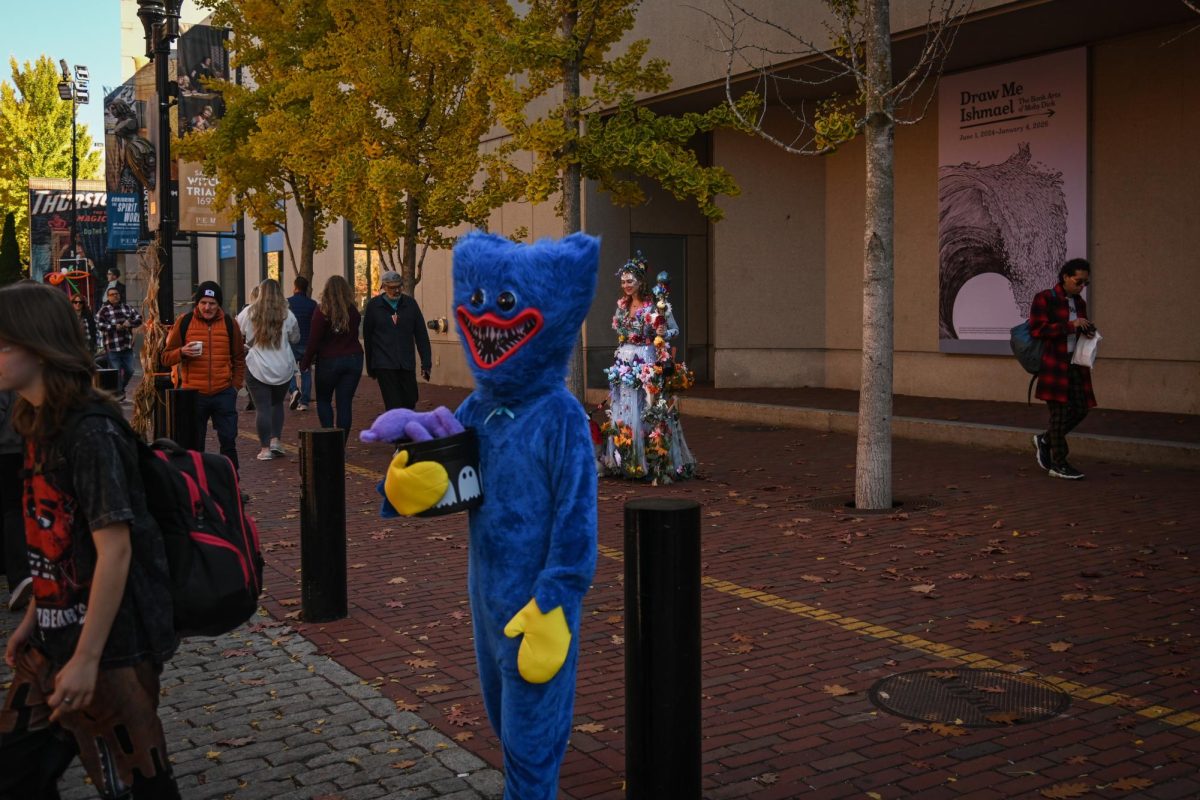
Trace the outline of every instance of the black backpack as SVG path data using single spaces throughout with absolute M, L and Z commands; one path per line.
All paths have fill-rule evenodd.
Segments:
M 1032 337 L 1030 324 L 1028 320 L 1010 329 L 1010 346 L 1014 355 L 1025 370 L 1032 375 L 1027 393 L 1027 402 L 1031 403 L 1032 392 L 1041 368 L 1041 364 L 1045 341 Z
M 216 636 L 232 631 L 255 615 L 262 589 L 263 563 L 256 523 L 244 510 L 236 470 L 226 456 L 187 450 L 168 439 L 160 439 L 148 446 L 137 436 L 123 417 L 103 406 L 91 406 L 69 419 L 62 438 L 67 441 L 81 420 L 88 416 L 103 416 L 113 420 L 136 442 L 140 475 L 144 485 L 148 509 L 162 535 L 167 558 L 176 632 L 181 636 Z

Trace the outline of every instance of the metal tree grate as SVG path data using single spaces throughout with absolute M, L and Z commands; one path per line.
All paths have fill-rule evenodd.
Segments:
M 908 719 L 977 728 L 1043 721 L 1062 714 L 1070 705 L 1070 696 L 1045 682 L 1018 674 L 997 670 L 952 668 L 905 672 L 883 678 L 870 689 L 869 698 L 874 705 L 887 712 Z

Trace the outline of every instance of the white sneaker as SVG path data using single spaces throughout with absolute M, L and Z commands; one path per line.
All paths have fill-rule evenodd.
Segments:
M 8 607 L 10 611 L 18 611 L 23 609 L 27 606 L 32 594 L 32 581 L 31 577 L 26 577 L 21 581 L 11 593 L 8 602 Z

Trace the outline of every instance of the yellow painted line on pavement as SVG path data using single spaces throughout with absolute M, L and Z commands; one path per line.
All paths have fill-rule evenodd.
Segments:
M 709 576 L 701 576 L 701 584 L 718 592 L 811 620 L 828 624 L 854 634 L 885 641 L 938 658 L 959 662 L 969 667 L 1002 670 L 1041 680 L 1077 699 L 1100 705 L 1110 705 L 1135 702 L 1129 695 L 1030 670 L 1021 666 L 997 660 L 984 655 L 897 631 L 852 617 Z M 1200 715 L 1159 705 L 1131 708 L 1131 712 L 1159 722 L 1200 732 Z M 624 562 L 624 554 L 621 550 L 599 544 L 599 554 L 613 560 Z
M 866 621 L 709 576 L 701 576 L 701 585 L 727 595 L 737 597 L 800 617 L 828 624 L 850 633 L 884 641 L 937 658 L 959 662 L 969 667 L 1001 670 L 1044 681 L 1076 699 L 1100 705 L 1136 703 L 1135 699 L 1128 695 L 1027 669 L 1019 665 L 996 660 L 984 654 L 975 653 L 910 634 L 906 634 Z M 1131 712 L 1155 721 L 1200 732 L 1200 714 L 1157 705 L 1130 709 Z M 347 472 L 367 478 L 375 483 L 384 476 L 373 470 L 348 463 L 344 466 Z M 606 558 L 624 562 L 624 552 L 598 543 L 598 552 Z M 258 442 L 256 435 L 241 433 L 242 437 Z M 294 454 L 295 448 L 284 445 L 286 451 Z

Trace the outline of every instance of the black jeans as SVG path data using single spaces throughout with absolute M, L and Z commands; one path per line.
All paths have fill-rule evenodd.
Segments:
M 393 369 L 375 369 L 374 373 L 378 382 L 384 405 L 386 410 L 398 408 L 414 409 L 418 399 L 418 388 L 415 370 Z
M 30 575 L 25 534 L 21 509 L 23 486 L 21 471 L 23 467 L 23 457 L 21 453 L 0 454 L 0 520 L 2 524 L 3 540 L 2 562 L 10 591 Z
M 220 453 L 230 459 L 236 471 L 239 467 L 237 448 L 238 423 L 236 406 L 237 390 L 229 387 L 213 395 L 199 395 L 196 406 L 197 420 L 197 429 L 200 433 L 201 440 L 196 445 L 197 449 L 202 449 L 210 417 L 218 438 Z
M 357 354 L 318 360 L 315 369 L 315 381 L 317 412 L 320 423 L 325 428 L 334 427 L 334 411 L 331 403 L 336 402 L 336 427 L 342 429 L 347 439 L 351 431 L 353 398 L 361 378 L 363 365 L 363 354 Z
M 1049 424 L 1046 435 L 1046 440 L 1050 453 L 1052 466 L 1060 466 L 1066 464 L 1069 453 L 1069 447 L 1066 439 L 1067 435 L 1077 427 L 1089 413 L 1081 368 L 1072 364 L 1068 370 L 1068 403 L 1048 402 Z

